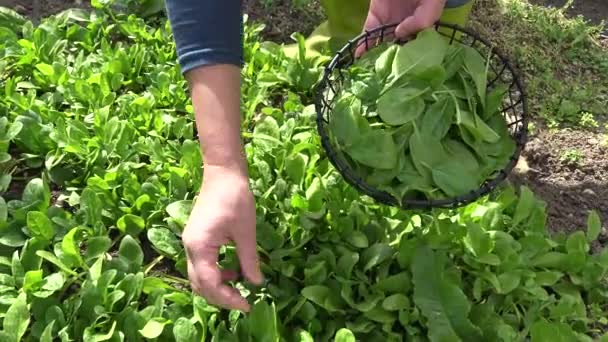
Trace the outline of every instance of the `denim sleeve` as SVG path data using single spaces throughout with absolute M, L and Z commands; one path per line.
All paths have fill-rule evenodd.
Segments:
M 231 64 L 239 66 L 243 66 L 243 26 L 241 4 L 241 0 L 166 0 L 166 7 L 174 38 L 178 60 L 183 74 L 199 66 L 218 64 Z
M 467 4 L 471 1 L 474 1 L 472 0 L 447 0 L 446 3 L 445 8 L 454 8 L 463 6 Z

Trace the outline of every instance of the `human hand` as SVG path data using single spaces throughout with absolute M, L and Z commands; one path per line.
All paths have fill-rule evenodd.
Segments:
M 364 30 L 370 30 L 382 25 L 399 23 L 395 29 L 394 36 L 398 39 L 407 39 L 414 35 L 420 31 L 432 26 L 438 21 L 446 4 L 446 0 L 371 0 L 367 18 L 364 25 Z M 364 43 L 356 50 L 356 57 L 360 56 L 367 50 Z
M 193 290 L 204 297 L 208 303 L 228 309 L 233 309 L 248 312 L 250 308 L 248 303 L 237 290 L 225 284 L 226 281 L 232 281 L 237 279 L 238 275 L 234 270 L 220 270 L 217 264 L 220 247 L 230 242 L 235 243 L 242 271 L 249 282 L 260 285 L 263 281 L 256 250 L 256 215 L 254 198 L 248 186 L 248 179 L 245 174 L 228 168 L 211 166 L 205 166 L 203 185 L 182 236 L 188 259 L 187 266 L 189 278 L 191 282 Z

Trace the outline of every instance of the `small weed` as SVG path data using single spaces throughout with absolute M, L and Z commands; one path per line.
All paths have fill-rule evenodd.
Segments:
M 561 156 L 560 161 L 568 165 L 572 165 L 575 166 L 580 164 L 583 158 L 583 154 L 580 150 L 574 149 L 571 149 L 563 151 Z
M 593 114 L 585 111 L 581 113 L 580 124 L 582 127 L 591 128 L 595 128 L 599 127 L 599 125 L 595 118 Z
M 529 122 L 528 125 L 528 130 L 530 135 L 534 135 L 536 133 L 537 129 L 537 127 L 535 123 L 533 122 Z

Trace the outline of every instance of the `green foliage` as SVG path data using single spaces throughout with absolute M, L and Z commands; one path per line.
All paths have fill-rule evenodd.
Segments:
M 507 187 L 495 199 L 483 199 L 464 208 L 427 213 L 405 212 L 371 203 L 344 182 L 324 156 L 315 133 L 314 109 L 305 90 L 322 73 L 321 60 L 300 55 L 290 60 L 273 47 L 259 45 L 259 26 L 246 25 L 243 77 L 243 122 L 253 191 L 256 197 L 258 243 L 267 285 L 260 289 L 243 284 L 236 285 L 254 306 L 249 314 L 217 309 L 190 291 L 184 254 L 179 238 L 202 180 L 200 149 L 195 137 L 192 110 L 177 64 L 168 24 L 157 18 L 148 21 L 108 9 L 109 2 L 96 1 L 96 12 L 70 11 L 46 19 L 36 28 L 29 22 L 1 26 L 8 38 L 0 40 L 0 59 L 6 66 L 0 79 L 0 113 L 11 161 L 5 161 L 6 190 L 0 198 L 0 339 L 8 341 L 98 340 L 103 341 L 340 341 L 467 340 L 512 341 L 569 338 L 590 341 L 607 301 L 608 252 L 591 253 L 590 244 L 597 238 L 601 224 L 597 213 L 590 214 L 586 231 L 551 238 L 545 228 L 546 207 L 525 187 L 519 196 Z M 238 268 L 233 248 L 222 249 L 220 265 Z M 430 132 L 444 132 L 442 125 L 427 121 Z
M 601 122 L 608 102 L 608 51 L 602 41 L 601 35 L 606 29 L 606 23 L 594 25 L 583 16 L 572 16 L 559 6 L 545 6 L 541 3 L 531 1 L 509 0 L 500 2 L 486 1 L 477 9 L 475 20 L 470 21 L 471 26 L 500 47 L 517 61 L 525 82 L 531 112 L 552 127 L 594 128 L 596 120 Z M 592 117 L 587 113 L 593 113 L 596 117 Z M 501 24 L 490 25 L 497 22 Z
M 416 38 L 403 45 L 381 45 L 359 59 L 349 69 L 342 93 L 336 98 L 330 121 L 330 134 L 334 139 L 338 150 L 344 151 L 353 168 L 372 186 L 392 194 L 398 199 L 415 198 L 442 198 L 460 196 L 478 189 L 481 183 L 494 175 L 496 171 L 505 166 L 515 149 L 515 143 L 510 136 L 505 118 L 498 112 L 508 88 L 501 84 L 487 90 L 489 61 L 470 46 L 450 43 L 432 28 L 419 33 Z

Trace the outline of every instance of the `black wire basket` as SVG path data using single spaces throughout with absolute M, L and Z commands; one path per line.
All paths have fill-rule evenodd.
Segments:
M 380 203 L 407 209 L 456 208 L 470 203 L 490 193 L 505 180 L 516 165 L 527 140 L 528 128 L 528 111 L 526 97 L 522 82 L 508 59 L 486 40 L 472 31 L 453 24 L 438 22 L 433 26 L 437 32 L 448 39 L 450 44 L 458 43 L 467 45 L 474 48 L 483 55 L 489 57 L 488 89 L 501 83 L 508 88 L 500 111 L 508 126 L 508 131 L 515 144 L 514 152 L 505 166 L 486 179 L 476 190 L 451 198 L 432 199 L 406 198 L 399 200 L 388 192 L 377 189 L 367 183 L 354 169 L 345 158 L 344 154 L 338 153 L 338 146 L 333 144 L 328 131 L 333 106 L 342 88 L 348 73 L 345 69 L 349 68 L 356 59 L 355 53 L 362 44 L 370 49 L 384 42 L 405 43 L 404 41 L 395 41 L 393 33 L 398 24 L 386 25 L 367 31 L 352 39 L 339 50 L 326 67 L 324 74 L 316 90 L 317 129 L 320 136 L 322 145 L 330 161 L 346 181 L 361 193 L 370 197 Z

